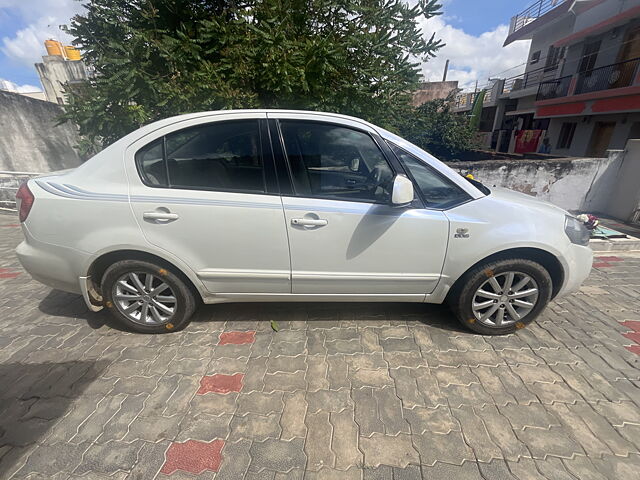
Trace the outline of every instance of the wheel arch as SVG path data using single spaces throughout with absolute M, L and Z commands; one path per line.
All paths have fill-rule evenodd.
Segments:
M 139 250 L 131 249 L 121 249 L 104 253 L 93 260 L 88 269 L 87 275 L 91 280 L 92 286 L 101 296 L 101 282 L 104 274 L 107 268 L 114 263 L 123 260 L 137 260 L 150 262 L 172 271 L 175 274 L 183 281 L 192 292 L 196 298 L 202 300 L 203 296 L 201 291 L 197 287 L 190 277 L 180 268 L 173 263 L 155 254 Z
M 447 298 L 459 289 L 468 273 L 470 271 L 481 264 L 499 260 L 520 258 L 537 262 L 545 268 L 551 277 L 552 281 L 552 299 L 556 296 L 561 289 L 564 282 L 565 274 L 564 269 L 559 259 L 553 254 L 543 249 L 532 247 L 518 247 L 500 251 L 490 255 L 478 261 L 469 267 L 454 283 L 447 294 Z

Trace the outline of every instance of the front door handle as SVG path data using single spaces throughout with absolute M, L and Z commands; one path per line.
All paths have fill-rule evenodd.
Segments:
M 179 217 L 179 215 L 174 213 L 157 211 L 153 211 L 149 212 L 143 212 L 143 218 L 147 220 L 162 221 L 168 221 L 177 220 Z
M 302 226 L 326 226 L 329 222 L 325 219 L 300 218 L 291 218 L 291 225 Z

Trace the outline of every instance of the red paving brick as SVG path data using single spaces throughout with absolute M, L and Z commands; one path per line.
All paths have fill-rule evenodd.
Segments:
M 232 392 L 241 392 L 244 374 L 237 374 L 231 375 L 217 374 L 203 377 L 200 382 L 200 387 L 196 394 L 200 395 L 211 393 L 217 393 L 224 394 Z
M 640 355 L 640 345 L 633 345 L 629 346 L 626 346 L 625 348 L 635 354 Z
M 610 262 L 623 261 L 624 259 L 620 257 L 614 256 L 599 256 L 594 258 L 597 259 L 595 260 L 606 262 Z
M 624 333 L 623 336 L 639 344 L 640 344 L 640 332 L 635 331 L 633 332 Z
M 223 440 L 215 440 L 207 443 L 193 440 L 189 440 L 183 443 L 174 443 L 170 445 L 165 454 L 165 462 L 161 470 L 162 474 L 171 474 L 178 470 L 181 470 L 193 474 L 200 474 L 206 471 L 218 472 L 222 461 L 221 451 L 225 443 Z
M 220 334 L 219 341 L 218 345 L 237 344 L 235 345 L 253 343 L 255 340 L 255 331 L 248 331 L 244 332 L 238 331 L 232 332 L 224 332 Z
M 10 269 L 4 268 L 0 268 L 0 279 L 7 278 L 15 278 L 20 275 L 20 272 L 17 272 Z
M 20 275 L 20 273 L 0 273 L 0 279 L 16 278 L 16 277 Z
M 613 266 L 609 263 L 605 262 L 594 262 L 592 266 L 594 267 L 592 268 L 604 268 Z
M 634 331 L 635 332 L 640 332 L 640 321 L 633 321 L 629 320 L 627 321 L 621 322 L 621 325 Z

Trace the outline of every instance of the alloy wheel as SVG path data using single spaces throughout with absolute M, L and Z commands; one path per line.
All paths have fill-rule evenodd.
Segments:
M 176 297 L 171 287 L 160 278 L 150 273 L 144 272 L 129 272 L 119 277 L 113 287 L 112 297 L 115 305 L 119 312 L 135 323 L 143 325 L 158 325 L 168 323 L 174 315 L 177 305 Z
M 539 291 L 537 283 L 531 276 L 521 272 L 509 271 L 491 277 L 479 286 L 473 297 L 472 304 L 472 311 L 477 321 L 489 327 L 502 327 L 511 325 L 523 319 L 531 312 L 537 303 Z

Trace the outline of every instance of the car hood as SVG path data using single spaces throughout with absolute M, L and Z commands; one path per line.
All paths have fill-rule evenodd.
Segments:
M 529 210 L 531 210 L 546 214 L 555 214 L 568 215 L 567 211 L 549 202 L 541 200 L 527 194 L 500 187 L 491 187 L 491 192 L 489 197 L 493 197 L 495 200 L 502 201 L 521 206 Z

